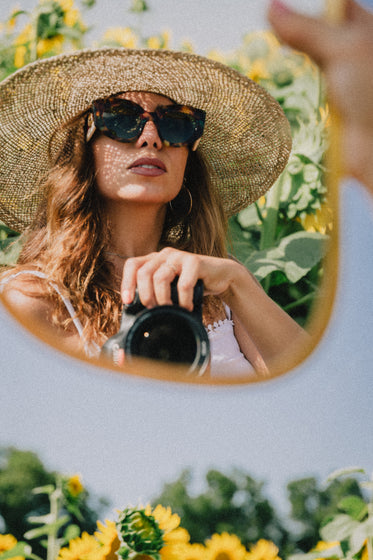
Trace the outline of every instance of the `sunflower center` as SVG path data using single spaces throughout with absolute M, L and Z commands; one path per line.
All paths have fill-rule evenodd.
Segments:
M 231 555 L 224 551 L 221 552 L 220 552 L 215 556 L 214 560 L 232 560 L 232 559 Z

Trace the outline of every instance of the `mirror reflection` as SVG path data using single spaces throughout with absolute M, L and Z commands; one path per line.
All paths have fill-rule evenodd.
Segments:
M 1 288 L 4 301 L 33 331 L 68 352 L 127 370 L 150 359 L 205 379 L 227 378 L 266 379 L 279 362 L 285 363 L 311 345 L 307 323 L 323 272 L 323 257 L 333 220 L 323 176 L 323 159 L 328 112 L 324 104 L 320 77 L 314 66 L 302 55 L 283 51 L 271 32 L 250 34 L 232 58 L 217 62 L 197 55 L 153 49 L 100 48 L 33 62 L 1 82 L 1 229 L 3 241 Z

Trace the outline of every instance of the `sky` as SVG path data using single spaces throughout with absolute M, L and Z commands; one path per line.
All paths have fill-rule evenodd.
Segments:
M 183 468 L 190 467 L 195 472 L 197 489 L 207 468 L 216 468 L 226 472 L 237 466 L 266 483 L 266 493 L 286 510 L 285 485 L 291 479 L 317 474 L 322 481 L 333 469 L 354 465 L 363 466 L 369 474 L 373 469 L 372 362 L 373 300 L 371 293 L 373 266 L 373 201 L 362 187 L 351 181 L 345 181 L 341 187 L 340 206 L 340 260 L 337 289 L 333 311 L 324 337 L 311 356 L 302 364 L 282 377 L 262 384 L 227 387 L 204 387 L 147 380 L 105 371 L 75 360 L 45 345 L 17 324 L 4 308 L 0 306 L 0 445 L 11 445 L 36 451 L 48 468 L 71 474 L 79 471 L 88 489 L 111 500 L 112 509 L 147 501 L 160 492 L 162 484 L 176 478 Z M 224 49 L 236 46 L 245 30 L 265 27 L 264 13 L 265 3 L 257 0 L 225 2 L 164 0 L 157 2 L 148 0 L 153 9 L 151 17 L 154 29 L 173 28 L 175 37 L 186 34 L 202 54 L 217 45 L 219 36 Z M 90 14 L 104 28 L 118 23 L 117 10 L 126 3 L 112 0 L 97 1 L 101 11 Z M 17 4 L 26 8 L 27 1 Z

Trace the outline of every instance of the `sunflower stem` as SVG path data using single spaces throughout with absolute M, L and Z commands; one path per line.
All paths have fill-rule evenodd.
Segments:
M 292 302 L 282 308 L 286 311 L 288 311 L 311 301 L 315 294 L 315 292 L 310 292 L 312 293 L 307 294 L 304 296 L 293 302 Z
M 51 532 L 48 534 L 47 545 L 47 560 L 56 560 L 59 550 L 59 545 L 57 536 L 58 530 L 57 522 L 59 517 L 60 505 L 60 500 L 62 495 L 61 482 L 59 479 L 55 489 L 50 495 Z

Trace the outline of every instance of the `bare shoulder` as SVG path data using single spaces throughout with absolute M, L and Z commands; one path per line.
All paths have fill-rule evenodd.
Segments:
M 72 351 L 80 351 L 81 340 L 79 335 L 75 328 L 71 326 L 66 328 L 56 325 L 53 319 L 53 314 L 55 306 L 53 302 L 48 296 L 47 288 L 44 281 L 31 274 L 22 274 L 14 278 L 11 278 L 3 285 L 1 294 L 4 302 L 17 319 L 32 331 L 35 335 L 47 340 L 54 341 L 61 350 Z
M 50 323 L 50 316 L 52 309 L 52 304 L 48 299 L 45 293 L 39 279 L 34 276 L 26 273 L 10 279 L 2 286 L 2 297 L 5 302 L 17 316 L 42 322 Z

